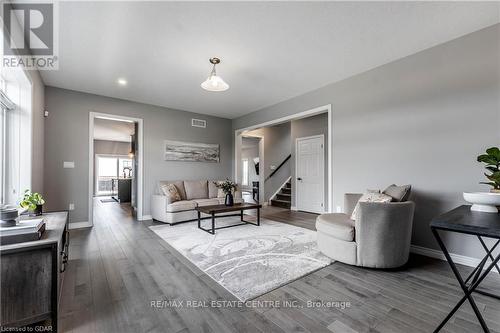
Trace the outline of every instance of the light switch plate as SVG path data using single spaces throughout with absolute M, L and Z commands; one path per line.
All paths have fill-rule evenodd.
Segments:
M 63 164 L 63 168 L 75 168 L 75 163 L 72 161 L 64 161 Z

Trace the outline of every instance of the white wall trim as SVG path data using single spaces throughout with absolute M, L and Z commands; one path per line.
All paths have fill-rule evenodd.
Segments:
M 139 152 L 138 157 L 138 171 L 137 169 L 134 176 L 137 180 L 137 219 L 140 220 L 143 218 L 143 203 L 144 199 L 143 192 L 143 180 L 144 174 L 143 170 L 144 140 L 143 119 L 139 118 L 110 114 L 95 112 L 89 112 L 89 132 L 88 136 L 89 144 L 89 169 L 88 176 L 89 174 L 88 185 L 89 185 L 88 192 L 88 218 L 91 227 L 93 224 L 93 199 L 94 153 L 93 135 L 94 131 L 94 118 L 102 118 L 116 120 L 122 120 L 136 122 L 138 123 L 138 142 L 139 140 L 138 148 Z
M 85 222 L 81 222 L 69 223 L 68 227 L 70 230 L 75 229 L 88 228 L 92 227 L 92 224 L 88 221 L 83 221 Z
M 270 198 L 268 202 L 269 202 L 270 205 L 271 201 L 271 199 L 272 201 L 286 184 L 287 183 L 291 181 L 291 177 L 292 176 L 288 177 L 284 183 L 278 188 Z
M 138 216 L 137 220 L 140 221 L 150 220 L 154 219 L 152 217 L 152 215 L 142 215 L 142 216 L 140 219 Z
M 424 247 L 413 245 L 410 246 L 410 252 L 413 253 L 425 256 L 442 260 L 447 261 L 442 251 Z M 451 257 L 455 264 L 459 264 L 471 267 L 475 267 L 480 264 L 481 259 L 470 257 L 452 253 L 450 253 L 450 257 Z M 490 264 L 491 260 L 488 259 L 485 265 L 486 266 Z M 492 269 L 491 272 L 499 273 L 495 269 Z
M 240 157 L 239 150 L 241 150 L 241 137 L 243 132 L 252 130 L 263 127 L 275 125 L 289 121 L 305 118 L 324 113 L 328 113 L 328 178 L 327 182 L 328 190 L 328 212 L 333 212 L 334 202 L 334 198 L 333 185 L 334 183 L 332 167 L 333 169 L 333 149 L 334 145 L 333 134 L 333 112 L 331 104 L 321 106 L 307 110 L 266 122 L 235 130 L 235 143 L 234 148 L 235 150 L 234 155 L 235 159 L 234 168 L 234 173 L 236 180 L 238 175 L 238 169 L 240 164 L 238 160 Z
M 321 214 L 327 212 L 325 205 L 324 190 L 325 183 L 324 174 L 324 165 L 325 153 L 324 134 L 319 134 L 321 135 L 316 135 L 304 137 L 299 137 L 295 139 L 295 173 L 297 178 L 298 162 L 298 146 L 299 141 L 304 140 L 317 138 L 321 138 L 322 152 L 322 157 L 321 161 L 322 175 L 323 180 L 321 186 L 322 207 L 322 211 L 318 212 L 313 212 Z M 297 179 L 293 180 L 295 185 L 293 188 L 295 192 L 295 203 L 298 211 L 299 209 L 299 199 L 298 201 L 299 196 L 297 183 Z
M 290 210 L 294 211 L 298 211 L 297 207 L 295 206 L 291 206 Z

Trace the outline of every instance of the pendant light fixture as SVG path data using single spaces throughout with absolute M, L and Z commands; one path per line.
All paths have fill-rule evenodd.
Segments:
M 229 89 L 229 85 L 219 76 L 217 76 L 216 71 L 216 65 L 220 63 L 220 59 L 215 57 L 210 59 L 209 58 L 209 62 L 214 65 L 213 66 L 212 70 L 208 78 L 202 84 L 201 82 L 201 87 L 206 90 L 215 92 L 224 91 L 228 89 Z

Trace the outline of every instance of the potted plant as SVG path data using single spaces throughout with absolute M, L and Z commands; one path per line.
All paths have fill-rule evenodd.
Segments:
M 500 149 L 497 147 L 492 147 L 487 149 L 485 154 L 479 155 L 476 160 L 479 162 L 485 163 L 485 168 L 491 173 L 485 173 L 486 178 L 490 181 L 486 182 L 482 182 L 480 183 L 492 186 L 491 192 L 496 193 L 500 193 Z
M 34 193 L 27 189 L 28 190 L 25 190 L 23 198 L 20 204 L 21 207 L 25 208 L 29 211 L 36 216 L 38 216 L 42 214 L 42 208 L 45 201 L 42 196 L 42 195 L 38 193 Z
M 233 193 L 236 189 L 237 188 L 237 184 L 228 179 L 224 180 L 226 181 L 220 182 L 214 182 L 215 185 L 222 190 L 225 195 L 225 205 L 228 206 L 233 206 L 234 204 L 234 200 Z

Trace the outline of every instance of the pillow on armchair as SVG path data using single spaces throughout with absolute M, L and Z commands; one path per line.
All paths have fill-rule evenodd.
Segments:
M 393 198 L 393 201 L 398 202 L 403 202 L 407 201 L 410 195 L 411 189 L 411 185 L 406 185 L 398 186 L 394 184 L 393 184 L 389 186 L 381 193 L 388 195 Z
M 352 221 L 353 220 L 357 220 L 358 211 L 359 211 L 360 202 L 370 202 L 387 203 L 391 202 L 393 198 L 390 196 L 382 193 L 378 193 L 368 192 L 370 193 L 363 194 L 363 195 L 359 200 L 355 207 L 351 216 Z

